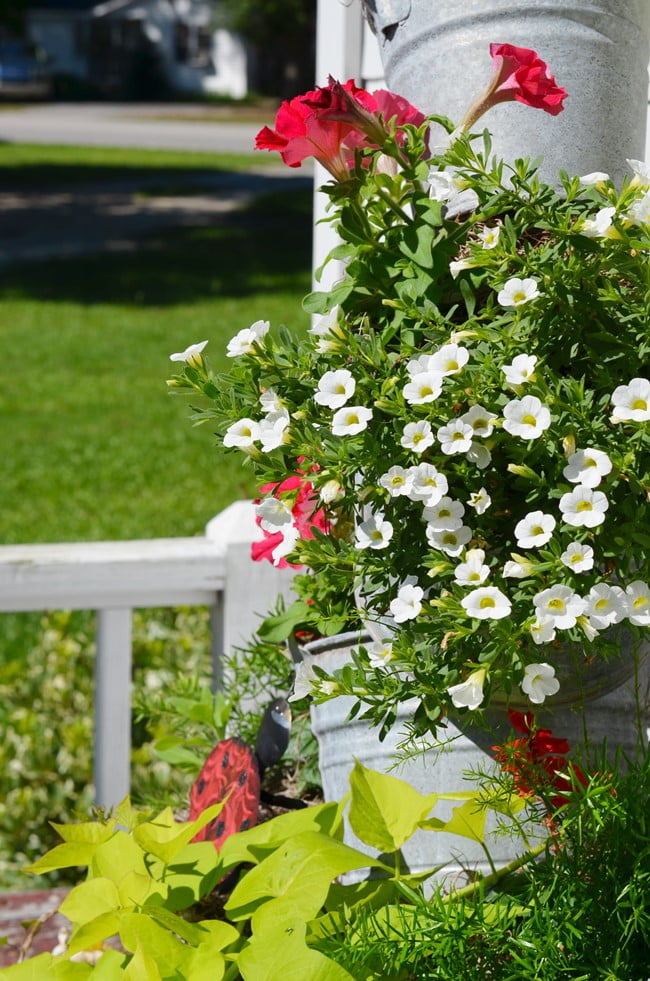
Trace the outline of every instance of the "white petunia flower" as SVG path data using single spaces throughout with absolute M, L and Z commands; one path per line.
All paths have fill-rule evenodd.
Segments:
M 471 549 L 466 551 L 464 561 L 455 566 L 454 573 L 455 580 L 459 585 L 468 586 L 476 586 L 480 585 L 488 578 L 490 571 L 488 566 L 484 564 L 485 552 L 483 549 Z
M 618 386 L 612 394 L 612 402 L 614 410 L 610 418 L 613 423 L 628 421 L 640 422 L 650 420 L 650 380 L 643 378 L 633 378 L 628 385 Z
M 562 514 L 562 519 L 565 523 L 574 527 L 582 527 L 593 528 L 598 526 L 604 522 L 609 503 L 605 495 L 601 492 L 579 484 L 573 491 L 566 493 L 560 498 L 559 507 Z
M 522 385 L 530 381 L 534 378 L 534 369 L 538 359 L 536 355 L 518 354 L 509 365 L 502 366 L 501 371 L 504 373 L 506 382 L 510 385 L 515 386 Z
M 590 238 L 594 238 L 603 237 L 612 225 L 613 218 L 616 213 L 616 207 L 607 207 L 601 209 L 591 218 L 584 219 L 578 226 L 578 231 L 583 235 Z
M 469 359 L 469 353 L 466 348 L 460 346 L 455 344 L 446 344 L 430 357 L 428 370 L 436 372 L 443 376 L 448 376 L 458 373 L 467 363 Z
M 227 447 L 235 447 L 244 448 L 252 446 L 260 437 L 260 425 L 255 421 L 248 418 L 244 418 L 232 424 L 227 430 L 223 440 L 223 445 Z
M 579 182 L 581 186 L 591 186 L 606 182 L 610 180 L 609 174 L 602 172 L 592 172 L 590 173 L 579 177 Z
M 559 691 L 560 685 L 555 676 L 555 669 L 549 664 L 544 662 L 527 665 L 524 670 L 524 677 L 521 683 L 521 689 L 533 704 L 542 704 L 546 698 L 555 694 Z
M 263 452 L 269 452 L 288 442 L 288 429 L 290 421 L 289 413 L 286 409 L 282 408 L 276 412 L 270 412 L 259 422 L 259 437 L 261 444 L 261 448 Z
M 551 619 L 556 628 L 562 630 L 575 626 L 578 617 L 583 613 L 585 604 L 583 599 L 568 586 L 558 584 L 544 590 L 534 596 L 533 600 L 538 620 Z
M 407 584 L 400 587 L 396 598 L 391 601 L 390 606 L 390 611 L 396 623 L 402 623 L 417 618 L 422 609 L 422 601 L 424 594 L 422 587 Z
M 471 427 L 475 436 L 487 438 L 491 435 L 494 429 L 494 421 L 497 417 L 496 414 L 490 412 L 480 405 L 474 405 L 465 413 L 459 417 L 460 421 Z
M 468 502 L 468 506 L 472 507 L 479 515 L 484 513 L 491 505 L 491 499 L 485 488 L 481 487 L 478 491 L 471 494 Z
M 643 226 L 650 226 L 650 189 L 642 197 L 634 202 L 631 206 L 627 217 L 634 223 Z
M 535 644 L 540 645 L 551 642 L 555 640 L 556 634 L 554 623 L 552 619 L 542 618 L 538 616 L 535 621 L 530 627 L 531 638 Z
M 509 307 L 516 306 L 522 306 L 540 295 L 537 284 L 537 280 L 531 277 L 523 279 L 517 277 L 513 277 L 505 283 L 503 288 L 498 294 L 497 298 L 499 303 L 503 306 Z
M 369 663 L 371 667 L 380 669 L 385 667 L 389 663 L 393 656 L 392 651 L 393 646 L 391 642 L 374 641 L 367 651 Z
M 169 356 L 170 361 L 177 362 L 185 362 L 191 364 L 195 359 L 199 360 L 201 353 L 207 344 L 207 340 L 190 345 L 182 352 L 173 353 L 173 354 Z
M 477 709 L 481 704 L 483 700 L 483 687 L 487 669 L 483 668 L 472 673 L 466 681 L 450 687 L 446 690 L 451 697 L 452 703 L 456 708 L 467 708 L 471 710 Z
M 601 630 L 613 624 L 620 622 L 627 614 L 627 602 L 625 594 L 621 588 L 616 586 L 610 586 L 605 583 L 599 583 L 593 586 L 585 598 L 584 615 L 588 618 L 589 626 L 596 630 Z
M 431 426 L 427 420 L 413 423 L 408 423 L 404 428 L 400 442 L 403 447 L 419 454 L 423 452 L 434 443 L 434 438 Z
M 515 525 L 515 535 L 518 547 L 523 548 L 535 548 L 540 547 L 549 541 L 556 525 L 556 519 L 551 515 L 538 510 L 529 513 Z
M 610 473 L 612 469 L 612 464 L 607 454 L 599 450 L 589 448 L 584 450 L 578 450 L 568 458 L 567 466 L 563 470 L 563 474 L 569 482 L 592 488 L 598 486 L 604 476 Z
M 373 514 L 356 528 L 355 544 L 358 549 L 368 549 L 379 550 L 385 548 L 391 540 L 393 533 L 393 527 L 391 523 L 386 520 L 382 512 Z
M 347 406 L 337 410 L 334 414 L 332 420 L 332 434 L 338 436 L 355 435 L 365 430 L 373 414 L 371 409 L 366 408 L 362 406 Z
M 407 403 L 415 405 L 422 404 L 426 404 L 435 401 L 441 393 L 442 389 L 442 377 L 439 373 L 431 371 L 423 371 L 412 376 L 410 381 L 403 388 L 402 393 Z
M 427 540 L 432 548 L 439 550 L 452 557 L 460 555 L 465 545 L 470 541 L 472 534 L 471 529 L 464 525 L 452 530 L 436 530 L 427 524 L 426 531 Z
M 334 410 L 342 407 L 354 393 L 357 384 L 350 371 L 346 369 L 329 370 L 321 377 L 318 383 L 318 388 L 313 400 L 318 404 Z
M 450 273 L 453 279 L 456 279 L 461 272 L 469 268 L 474 268 L 476 264 L 469 259 L 465 258 L 466 259 L 454 260 L 450 261 L 449 268 Z
M 650 186 L 650 163 L 633 159 L 626 159 L 626 161 L 634 173 L 633 184 L 644 186 Z
M 487 447 L 475 440 L 472 440 L 470 447 L 466 452 L 466 458 L 469 462 L 474 464 L 479 470 L 485 469 L 490 463 L 492 458 L 489 450 Z
M 518 557 L 513 554 L 512 559 L 505 562 L 502 575 L 506 578 L 523 579 L 529 577 L 532 573 L 533 569 L 533 565 L 522 557 Z
M 588 571 L 592 569 L 594 564 L 594 552 L 592 546 L 576 542 L 569 544 L 560 557 L 561 562 L 569 568 L 578 573 Z
M 538 438 L 550 426 L 551 420 L 550 411 L 537 397 L 528 395 L 521 399 L 512 400 L 506 404 L 503 411 L 504 417 L 503 428 L 511 434 L 525 440 Z
M 313 694 L 318 682 L 318 678 L 314 670 L 313 664 L 314 658 L 310 660 L 304 659 L 297 664 L 295 668 L 295 674 L 292 692 L 288 699 L 289 702 L 298 700 Z
M 273 388 L 268 388 L 261 393 L 259 400 L 263 412 L 268 414 L 281 411 L 283 407 L 282 401 L 281 400 Z
M 379 483 L 383 488 L 387 489 L 392 498 L 403 495 L 408 496 L 411 490 L 413 482 L 413 473 L 411 469 L 406 469 L 399 466 L 392 466 L 389 471 L 382 475 L 379 479 Z
M 279 566 L 280 560 L 292 552 L 300 538 L 300 532 L 296 525 L 292 524 L 287 526 L 282 529 L 282 541 L 277 544 L 271 552 L 272 560 L 274 566 Z
M 431 366 L 433 355 L 429 354 L 424 354 L 415 359 L 410 360 L 407 364 L 406 368 L 410 378 L 414 378 L 416 375 L 433 370 Z
M 293 524 L 294 517 L 290 507 L 284 502 L 275 497 L 267 497 L 254 507 L 256 515 L 260 520 L 260 526 L 266 531 L 273 533 L 280 530 L 284 530 L 285 526 Z
M 481 243 L 483 248 L 489 250 L 495 248 L 498 243 L 501 230 L 500 226 L 488 227 L 489 226 L 484 226 L 477 230 L 477 236 Z
M 228 342 L 227 349 L 227 357 L 234 357 L 253 353 L 253 345 L 264 337 L 270 328 L 270 322 L 266 321 L 258 320 L 249 327 L 241 330 Z
M 449 496 L 444 496 L 433 506 L 425 506 L 423 515 L 428 524 L 432 529 L 437 531 L 446 530 L 453 530 L 462 526 L 462 517 L 465 511 L 463 504 L 461 502 L 452 500 Z
M 335 336 L 337 331 L 338 307 L 336 307 L 326 315 L 318 315 L 313 318 L 313 323 L 308 332 L 316 338 L 316 349 L 318 353 L 324 354 L 331 350 L 335 346 L 336 340 Z
M 326 504 L 331 504 L 338 498 L 342 491 L 342 487 L 339 481 L 333 478 L 323 484 L 319 491 L 319 496 L 322 502 Z
M 410 500 L 421 501 L 427 506 L 433 506 L 448 492 L 448 479 L 442 474 L 432 464 L 422 463 L 412 468 L 413 480 L 412 486 L 408 496 Z
M 432 200 L 442 202 L 446 202 L 455 196 L 459 193 L 459 189 L 452 172 L 441 170 L 435 170 L 432 168 L 429 172 L 427 180 L 429 187 L 429 194 Z
M 631 623 L 640 626 L 650 626 L 650 589 L 646 583 L 642 581 L 634 581 L 628 585 L 625 591 L 626 600 L 627 616 Z
M 474 619 L 485 620 L 495 620 L 502 619 L 510 615 L 511 609 L 511 603 L 507 596 L 497 587 L 480 587 L 474 590 L 461 600 L 461 605 L 469 616 Z
M 459 419 L 456 419 L 439 428 L 437 432 L 437 437 L 441 445 L 442 452 L 447 455 L 451 455 L 461 453 L 465 453 L 471 449 L 473 435 L 474 433 L 472 427 Z

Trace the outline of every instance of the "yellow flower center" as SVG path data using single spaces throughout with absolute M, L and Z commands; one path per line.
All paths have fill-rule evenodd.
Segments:
M 632 405 L 632 409 L 637 410 L 647 410 L 647 401 L 643 399 L 639 398 L 633 401 Z
M 522 417 L 522 423 L 527 425 L 534 426 L 536 425 L 537 421 L 534 415 L 528 414 Z
M 563 612 L 565 608 L 565 605 L 562 599 L 558 598 L 554 598 L 549 601 L 548 605 L 548 609 L 556 611 Z
M 590 511 L 594 509 L 591 501 L 587 500 L 582 500 L 578 502 L 576 510 L 578 512 Z
M 513 301 L 515 304 L 520 303 L 525 301 L 527 297 L 525 292 L 520 290 L 521 291 L 516 291 L 513 295 Z
M 490 596 L 484 596 L 480 601 L 479 605 L 481 609 L 490 608 L 494 608 L 496 605 L 494 598 Z

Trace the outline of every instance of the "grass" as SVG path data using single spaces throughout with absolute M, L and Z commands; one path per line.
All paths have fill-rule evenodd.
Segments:
M 190 426 L 188 402 L 168 396 L 165 381 L 172 369 L 168 355 L 206 337 L 214 367 L 225 366 L 224 345 L 236 331 L 261 317 L 297 330 L 307 323 L 299 303 L 310 282 L 311 202 L 309 192 L 282 191 L 224 219 L 217 227 L 175 230 L 140 244 L 136 252 L 97 255 L 25 265 L 0 272 L 0 458 L 3 468 L 0 543 L 191 535 L 200 533 L 206 521 L 234 499 L 254 491 L 239 458 L 220 456 L 210 432 Z M 104 172 L 108 166 L 117 177 L 142 165 L 147 158 L 169 185 L 173 170 L 183 182 L 201 154 L 186 154 L 187 168 L 179 168 L 184 154 L 147 154 L 143 151 L 88 151 L 74 164 L 63 163 L 71 148 L 12 147 L 1 164 L 13 175 L 21 159 L 35 172 L 60 175 L 59 167 Z

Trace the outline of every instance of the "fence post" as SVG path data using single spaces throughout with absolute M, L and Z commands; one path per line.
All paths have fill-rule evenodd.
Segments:
M 96 804 L 104 809 L 114 807 L 130 793 L 131 712 L 132 616 L 131 608 L 97 610 L 95 676 L 95 741 L 94 776 Z

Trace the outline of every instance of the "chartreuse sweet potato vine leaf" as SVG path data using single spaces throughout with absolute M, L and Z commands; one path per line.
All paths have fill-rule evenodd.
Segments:
M 409 784 L 395 777 L 368 769 L 357 759 L 350 777 L 352 800 L 349 813 L 349 819 L 352 829 L 359 839 L 383 853 L 397 851 L 414 833 L 438 801 L 437 794 L 422 795 Z
M 285 922 L 282 929 L 278 930 L 275 924 L 270 924 L 267 930 L 256 931 L 247 947 L 238 955 L 237 962 L 242 978 L 246 981 L 307 981 L 351 981 L 352 977 L 344 968 L 332 961 L 323 954 L 308 947 L 305 941 L 306 925 L 302 920 L 295 917 Z

